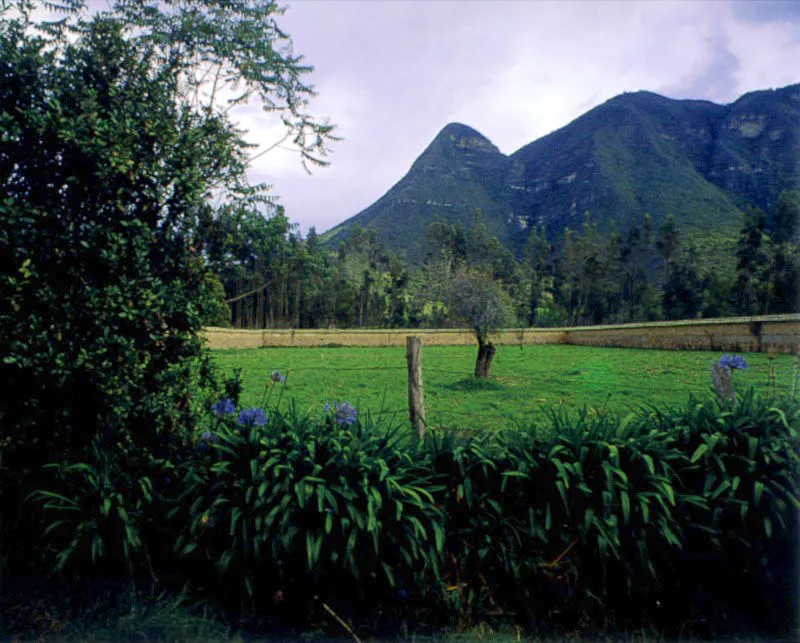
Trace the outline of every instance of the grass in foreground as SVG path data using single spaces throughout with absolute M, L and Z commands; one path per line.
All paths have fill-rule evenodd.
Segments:
M 516 626 L 484 623 L 464 629 L 416 632 L 420 624 L 410 623 L 406 631 L 385 637 L 362 635 L 357 639 L 344 629 L 338 634 L 339 626 L 332 621 L 322 629 L 293 630 L 284 632 L 245 632 L 224 622 L 219 616 L 207 614 L 176 596 L 133 602 L 131 595 L 112 591 L 108 596 L 89 605 L 82 613 L 66 615 L 60 613 L 65 607 L 64 597 L 39 597 L 23 607 L 30 614 L 18 615 L 28 619 L 26 625 L 34 627 L 22 632 L 15 630 L 13 623 L 4 623 L 0 630 L 3 640 L 30 640 L 70 643 L 84 642 L 125 641 L 147 643 L 176 643 L 202 641 L 206 643 L 246 643 L 250 641 L 262 641 L 266 643 L 287 643 L 291 641 L 310 643 L 347 643 L 357 640 L 363 643 L 399 643 L 404 641 L 412 643 L 547 643 L 557 641 L 576 643 L 609 643 L 613 641 L 629 643 L 654 643 L 664 641 L 662 635 L 641 631 L 627 632 L 614 636 L 597 633 L 593 635 L 564 632 L 559 636 L 533 636 Z
M 477 427 L 500 428 L 528 425 L 534 416 L 563 405 L 570 409 L 605 407 L 621 414 L 642 405 L 679 404 L 691 393 L 705 397 L 711 386 L 709 367 L 724 353 L 704 351 L 668 351 L 545 345 L 541 346 L 499 346 L 490 378 L 484 381 L 472 378 L 476 347 L 423 347 L 423 377 L 427 418 L 430 427 L 464 429 Z M 244 386 L 242 402 L 245 406 L 260 404 L 273 370 L 289 376 L 283 391 L 280 384 L 272 393 L 271 404 L 280 399 L 282 405 L 294 402 L 300 412 L 320 416 L 325 402 L 348 401 L 364 411 L 404 421 L 407 415 L 407 377 L 404 347 L 324 347 L 316 348 L 274 348 L 214 350 L 212 357 L 226 375 L 240 367 Z M 769 356 L 756 353 L 744 353 L 750 369 L 735 373 L 734 380 L 738 390 L 754 387 L 761 394 L 773 391 L 769 368 L 773 367 L 776 392 L 790 393 L 795 358 L 790 355 Z

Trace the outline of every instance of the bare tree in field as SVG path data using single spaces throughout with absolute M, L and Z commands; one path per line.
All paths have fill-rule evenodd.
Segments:
M 450 317 L 454 322 L 471 328 L 475 334 L 478 344 L 478 352 L 474 374 L 476 378 L 487 377 L 497 348 L 489 339 L 490 333 L 502 327 L 509 319 L 507 297 L 499 283 L 487 275 L 462 267 L 451 279 L 445 296 Z

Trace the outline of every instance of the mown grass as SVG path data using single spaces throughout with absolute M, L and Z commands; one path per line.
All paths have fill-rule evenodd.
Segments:
M 540 346 L 499 346 L 490 379 L 483 381 L 472 378 L 476 347 L 423 347 L 423 370 L 428 425 L 455 429 L 525 427 L 537 416 L 557 407 L 598 409 L 604 407 L 622 414 L 639 406 L 683 404 L 690 393 L 704 397 L 711 389 L 709 367 L 724 353 L 703 351 L 667 351 L 544 345 Z M 404 347 L 322 347 L 318 348 L 274 348 L 213 350 L 213 358 L 227 376 L 236 368 L 242 369 L 244 405 L 259 405 L 274 369 L 289 375 L 285 388 L 279 385 L 272 393 L 271 403 L 296 404 L 299 411 L 318 416 L 325 402 L 347 401 L 357 406 L 361 412 L 380 413 L 404 422 L 407 412 L 407 377 Z M 790 392 L 795 358 L 788 354 L 769 357 L 763 354 L 744 353 L 750 369 L 733 374 L 739 391 L 753 386 L 761 394 L 773 391 L 770 368 L 774 369 L 776 392 Z

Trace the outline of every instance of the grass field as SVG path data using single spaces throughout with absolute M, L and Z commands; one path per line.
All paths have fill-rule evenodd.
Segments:
M 536 416 L 560 405 L 576 411 L 581 407 L 606 408 L 623 413 L 638 406 L 686 403 L 690 392 L 702 396 L 711 394 L 710 365 L 723 353 L 698 351 L 661 351 L 555 345 L 498 347 L 490 379 L 478 382 L 472 376 L 476 347 L 423 347 L 423 379 L 428 426 L 451 428 L 501 428 L 527 425 Z M 319 415 L 325 402 L 348 401 L 362 412 L 381 413 L 402 422 L 407 416 L 407 378 L 404 348 L 271 348 L 216 350 L 211 353 L 225 375 L 241 367 L 244 386 L 242 405 L 259 405 L 273 370 L 289 375 L 285 386 L 279 384 L 272 392 L 271 404 L 280 398 L 281 408 L 294 401 L 299 411 Z M 772 390 L 770 364 L 774 369 L 777 392 L 790 392 L 796 357 L 781 354 L 772 359 L 763 354 L 745 353 L 749 370 L 734 373 L 734 381 L 739 391 L 752 387 L 762 394 Z

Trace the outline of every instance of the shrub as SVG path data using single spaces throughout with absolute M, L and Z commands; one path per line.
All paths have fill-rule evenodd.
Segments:
M 786 616 L 795 612 L 787 607 L 798 560 L 796 551 L 797 517 L 800 510 L 800 445 L 797 432 L 800 425 L 800 405 L 793 399 L 758 398 L 751 389 L 733 403 L 718 399 L 701 402 L 693 399 L 686 407 L 659 416 L 658 421 L 671 435 L 675 446 L 686 456 L 674 470 L 680 499 L 701 497 L 703 502 L 681 503 L 679 514 L 687 532 L 686 545 L 687 553 L 681 581 L 686 585 L 712 586 L 709 590 L 723 597 L 735 608 L 745 610 L 766 621 L 773 620 L 776 610 Z
M 612 415 L 589 416 L 585 411 L 574 418 L 562 413 L 552 416 L 553 427 L 533 427 L 527 432 L 505 432 L 501 437 L 485 436 L 454 442 L 432 438 L 433 461 L 446 493 L 448 580 L 457 606 L 468 619 L 509 609 L 551 621 L 559 616 L 572 618 L 577 607 L 585 614 L 592 604 L 604 611 L 635 599 L 645 604 L 660 589 L 659 557 L 680 547 L 680 529 L 676 524 L 676 501 L 670 474 L 670 461 L 680 455 L 668 446 L 666 434 L 644 430 L 642 419 L 630 418 L 622 423 Z M 542 440 L 535 436 L 541 433 L 553 433 L 553 437 Z
M 0 295 L 5 303 L 0 314 L 0 388 L 0 425 L 13 428 L 3 449 L 2 493 L 3 547 L 18 562 L 32 560 L 40 531 L 36 515 L 22 510 L 27 492 L 51 481 L 38 473 L 43 464 L 62 461 L 85 462 L 92 456 L 92 441 L 100 438 L 107 449 L 118 442 L 131 443 L 162 458 L 175 457 L 185 433 L 195 424 L 212 376 L 197 333 L 206 296 L 203 264 L 194 243 L 192 220 L 209 214 L 203 199 L 205 188 L 195 177 L 212 161 L 197 146 L 220 143 L 220 133 L 207 128 L 175 104 L 165 69 L 144 72 L 154 61 L 124 40 L 115 24 L 98 20 L 82 37 L 57 52 L 43 40 L 28 36 L 23 24 L 4 18 L 0 32 L 0 53 L 5 65 L 0 85 L 0 120 L 5 134 L 0 149 L 0 179 L 5 187 L 0 209 Z M 169 186 L 176 199 L 170 205 L 162 201 L 155 186 Z M 162 153 L 171 148 L 181 157 L 168 161 Z M 202 131 L 210 138 L 199 142 Z
M 441 513 L 432 501 L 430 475 L 416 462 L 405 432 L 380 429 L 369 423 L 327 422 L 320 425 L 291 413 L 283 415 L 273 411 L 264 425 L 257 423 L 244 427 L 228 417 L 215 425 L 214 440 L 206 439 L 198 458 L 183 465 L 181 474 L 185 490 L 172 515 L 184 523 L 175 550 L 194 565 L 213 565 L 225 590 L 249 604 L 271 604 L 277 595 L 281 601 L 306 600 L 314 594 L 325 597 L 348 591 L 364 597 L 424 595 L 438 574 L 439 558 L 444 542 Z
M 391 606 L 464 624 L 508 613 L 537 630 L 560 627 L 649 626 L 669 627 L 692 620 L 702 636 L 742 633 L 745 617 L 785 635 L 795 612 L 785 596 L 793 596 L 797 530 L 800 404 L 792 400 L 759 399 L 750 391 L 733 402 L 715 399 L 671 409 L 642 409 L 624 418 L 603 412 L 557 413 L 531 430 L 471 435 L 431 432 L 420 442 L 409 431 L 378 425 L 346 403 L 336 404 L 322 420 L 256 407 L 242 410 L 226 398 L 214 404 L 193 442 L 193 453 L 176 466 L 96 444 L 89 462 L 53 467 L 59 486 L 35 496 L 45 504 L 58 565 L 76 573 L 178 573 L 180 581 L 235 610 L 289 612 L 306 619 L 326 600 L 348 613 Z
M 154 565 L 163 570 L 169 566 L 170 548 L 164 549 L 164 542 L 175 539 L 165 523 L 170 493 L 176 489 L 174 482 L 174 465 L 119 444 L 107 446 L 97 439 L 92 442 L 90 457 L 84 462 L 65 462 L 46 465 L 44 469 L 52 474 L 51 488 L 32 492 L 28 503 L 40 506 L 46 526 L 42 534 L 46 547 L 43 556 L 50 561 L 52 555 L 54 571 L 78 578 L 104 576 L 126 577 L 132 584 L 138 579 L 155 577 Z

